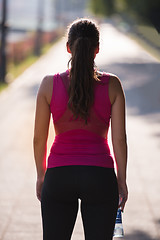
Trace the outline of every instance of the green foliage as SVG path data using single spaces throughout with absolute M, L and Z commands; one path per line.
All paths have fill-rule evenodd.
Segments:
M 7 83 L 1 83 L 0 81 L 0 92 L 5 89 L 8 85 Z
M 160 1 L 158 0 L 125 0 L 127 6 L 130 11 L 134 11 L 137 15 L 139 15 L 143 18 L 150 18 L 151 14 L 152 15 L 154 11 L 158 9 L 160 10 Z
M 115 10 L 115 1 L 113 0 L 90 0 L 90 5 L 93 12 L 98 15 L 102 15 L 107 16 L 112 14 Z
M 157 9 L 160 11 L 160 0 L 90 0 L 90 5 L 94 13 L 97 14 L 106 15 L 106 16 L 118 11 L 127 11 L 134 12 L 135 14 L 140 16 L 145 19 L 150 17 Z
M 143 22 L 147 22 L 154 25 L 154 26 L 160 34 L 160 1 L 158 0 L 125 0 L 129 10 L 130 11 L 134 12 L 138 18 L 140 18 Z
M 127 5 L 126 0 L 115 0 L 115 8 L 117 12 L 122 12 L 126 10 L 127 9 Z
M 143 36 L 144 36 L 145 39 L 149 39 L 148 40 L 152 45 L 158 47 L 156 48 L 160 48 L 160 37 L 154 28 L 150 26 L 142 25 L 137 25 L 137 27 L 136 27 L 138 32 Z
M 126 4 L 129 10 L 137 13 L 138 14 L 142 14 L 143 16 L 147 14 L 148 5 L 146 0 L 140 0 L 142 1 L 136 0 L 126 0 Z

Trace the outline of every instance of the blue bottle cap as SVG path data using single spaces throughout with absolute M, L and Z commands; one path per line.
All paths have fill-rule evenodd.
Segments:
M 121 209 L 118 209 L 117 213 L 116 222 L 117 223 L 122 223 L 122 220 Z

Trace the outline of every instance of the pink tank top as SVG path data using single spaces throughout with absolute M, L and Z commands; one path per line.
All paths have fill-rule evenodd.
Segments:
M 94 103 L 91 109 L 90 114 L 87 126 L 85 122 L 81 119 L 74 120 L 73 114 L 67 106 L 68 100 L 69 99 L 66 86 L 69 85 L 69 72 L 67 69 L 66 73 L 65 84 L 60 75 L 58 74 L 54 75 L 53 82 L 53 90 L 52 97 L 50 105 L 50 109 L 52 114 L 55 131 L 55 138 L 52 146 L 50 152 L 48 159 L 48 168 L 63 166 L 74 165 L 87 165 L 104 167 L 109 168 L 113 168 L 114 164 L 113 159 L 110 153 L 110 150 L 108 145 L 107 136 L 110 121 L 111 111 L 111 105 L 108 93 L 109 74 L 103 73 L 102 77 L 101 77 L 99 82 L 95 82 L 94 95 Z

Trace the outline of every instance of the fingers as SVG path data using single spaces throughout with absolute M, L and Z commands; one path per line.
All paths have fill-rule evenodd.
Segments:
M 39 201 L 41 201 L 41 195 L 42 189 L 43 181 L 41 181 L 37 180 L 36 187 L 36 195 Z
M 37 194 L 36 194 L 39 201 L 41 201 L 41 193 L 37 192 Z
M 120 205 L 119 203 L 119 207 L 123 213 L 124 209 L 127 199 L 127 195 L 126 197 L 121 198 Z

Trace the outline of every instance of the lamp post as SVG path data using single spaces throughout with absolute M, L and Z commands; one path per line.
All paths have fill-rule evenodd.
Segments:
M 7 27 L 6 23 L 7 13 L 7 0 L 3 0 L 2 3 L 2 14 L 1 31 L 1 37 L 0 54 L 0 82 L 5 82 L 6 70 L 6 41 Z
M 35 49 L 34 51 L 36 56 L 39 56 L 41 53 L 42 37 L 42 30 L 43 32 L 42 27 L 43 22 L 44 6 L 44 0 L 38 0 L 38 16 L 37 27 L 36 36 L 35 45 Z

